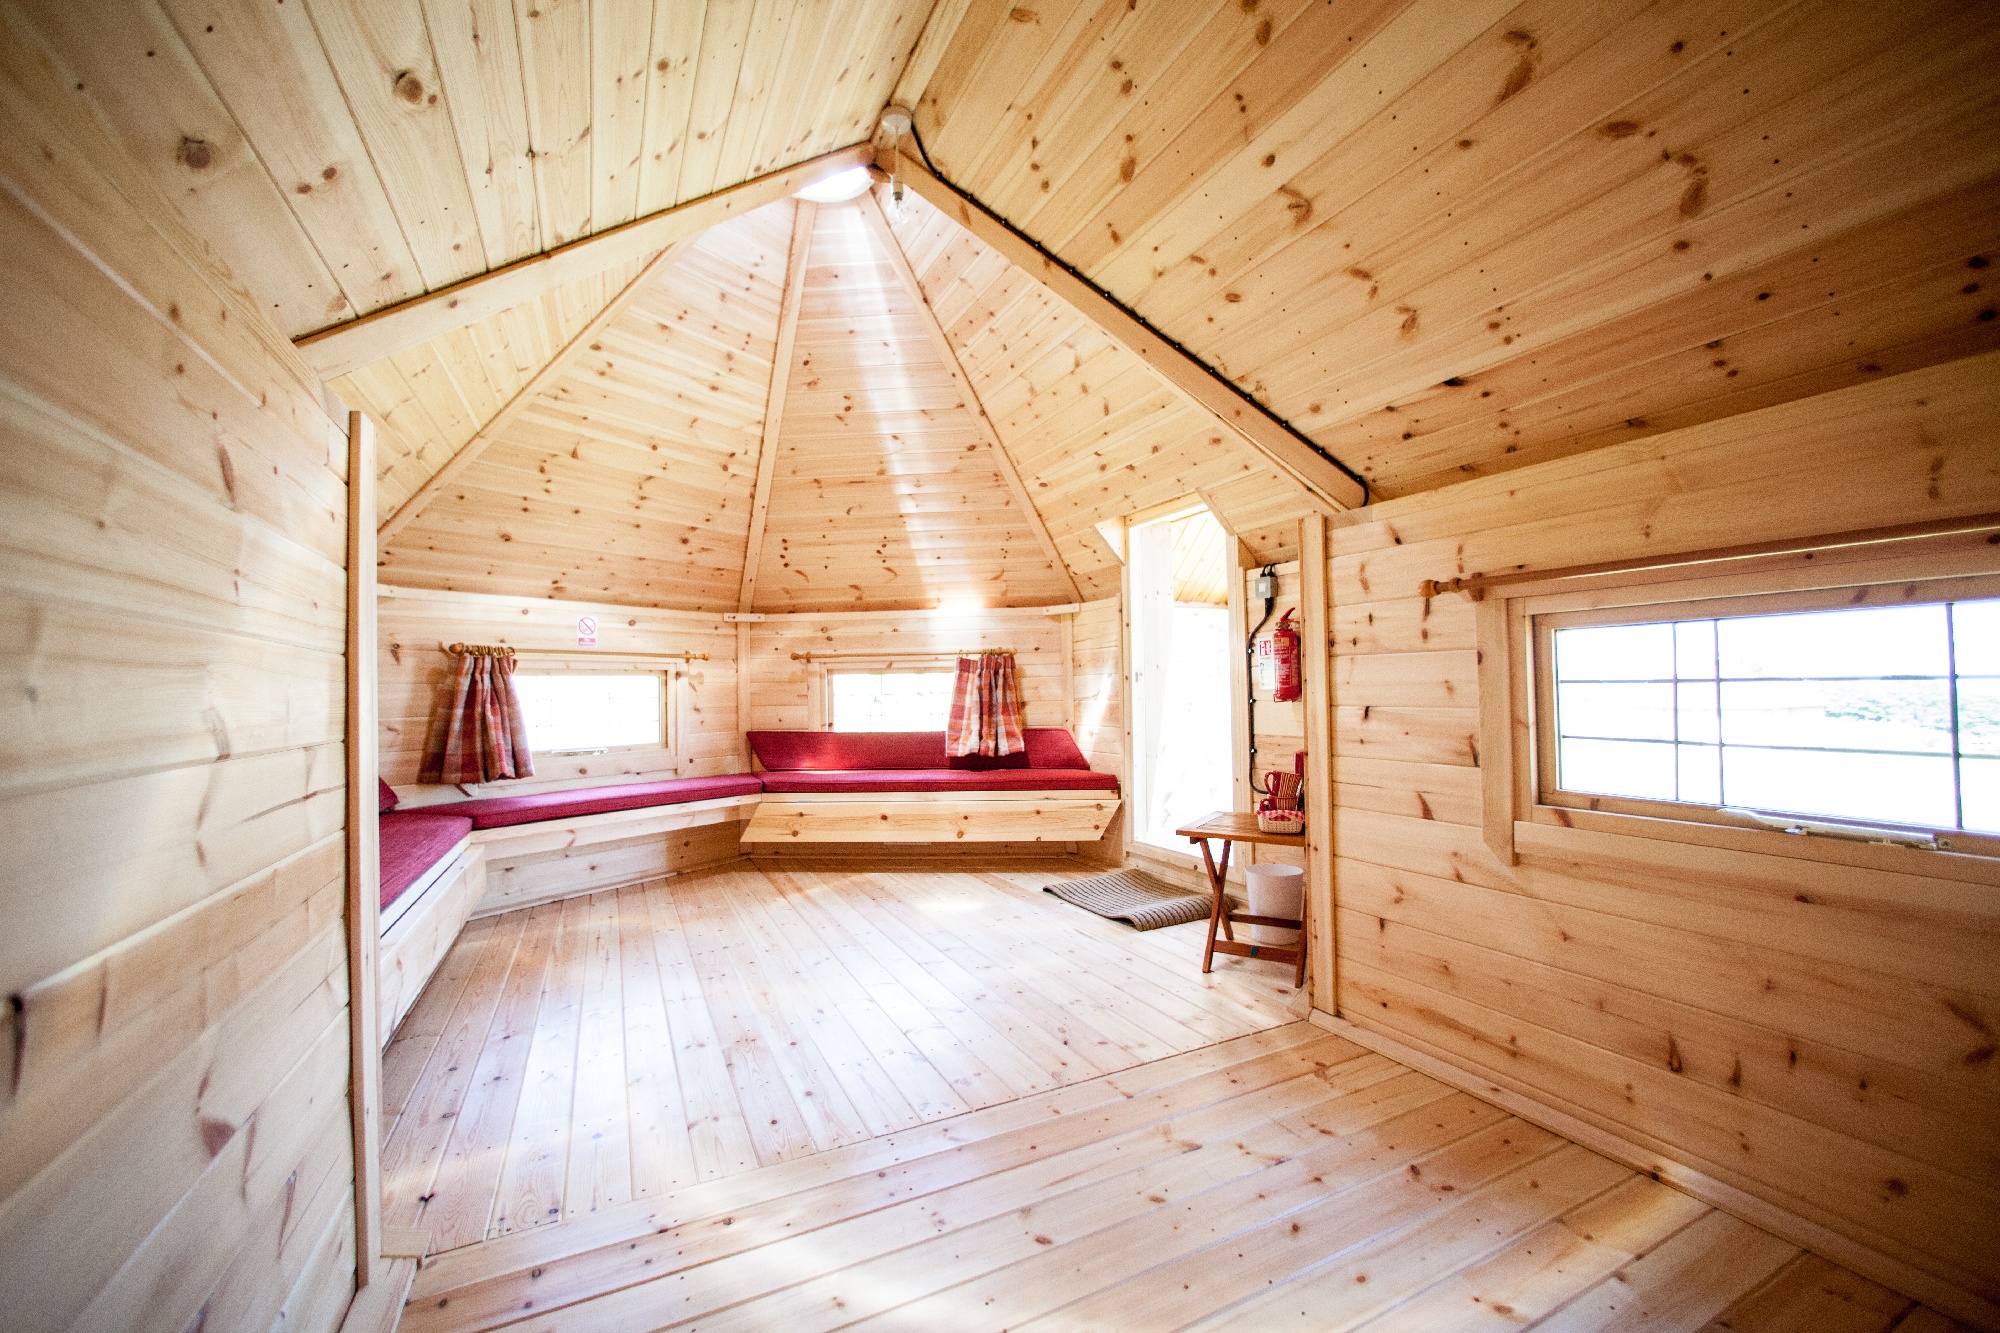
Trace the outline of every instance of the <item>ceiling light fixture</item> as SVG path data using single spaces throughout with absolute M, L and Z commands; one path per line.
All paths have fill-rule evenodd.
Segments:
M 912 129 L 912 113 L 901 104 L 891 104 L 883 113 L 878 124 L 878 134 L 889 136 L 891 154 L 890 197 L 886 213 L 892 222 L 901 222 L 905 219 L 904 198 L 904 187 L 900 170 L 902 137 Z
M 830 204 L 844 202 L 857 198 L 871 187 L 871 179 L 868 166 L 862 165 L 849 168 L 817 181 L 795 192 L 795 197 L 818 204 Z

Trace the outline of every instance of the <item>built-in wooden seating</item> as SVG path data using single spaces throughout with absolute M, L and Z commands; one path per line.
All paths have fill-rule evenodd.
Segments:
M 495 856 L 515 856 L 630 839 L 673 830 L 740 819 L 743 808 L 754 807 L 764 786 L 755 775 L 731 774 L 482 798 L 426 807 L 430 810 L 471 819 L 473 842 Z
M 1101 837 L 1120 805 L 1117 776 L 1092 770 L 1070 733 L 1062 728 L 1027 728 L 1025 749 L 1005 757 L 948 756 L 943 732 L 847 733 L 796 731 L 751 731 L 750 746 L 762 769 L 763 796 L 741 840 L 749 846 L 791 843 L 1088 842 Z
M 439 813 L 431 809 L 399 811 L 394 793 L 383 783 L 379 802 L 381 943 L 379 952 L 380 1040 L 385 1045 L 458 935 L 485 886 L 484 850 L 472 844 L 473 820 L 461 815 Z

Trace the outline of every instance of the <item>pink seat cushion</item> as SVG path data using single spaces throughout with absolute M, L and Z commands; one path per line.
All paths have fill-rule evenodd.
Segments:
M 1083 769 L 1010 769 L 979 771 L 944 769 L 891 770 L 875 769 L 831 772 L 776 772 L 764 774 L 764 788 L 768 793 L 907 792 L 1081 790 L 1118 790 L 1117 776 Z
M 473 830 L 473 820 L 462 816 L 436 814 L 426 810 L 380 814 L 380 906 L 385 910 L 452 851 Z
M 946 770 L 979 771 L 1037 769 L 1088 770 L 1089 765 L 1070 733 L 1063 728 L 1029 728 L 1024 731 L 1025 751 L 1006 756 L 948 756 L 943 732 L 899 732 L 749 731 L 748 740 L 759 762 L 770 772 L 824 772 L 866 770 Z
M 489 829 L 610 812 L 755 794 L 763 789 L 758 777 L 747 775 L 725 775 L 709 777 L 685 778 L 653 783 L 619 785 L 480 799 L 425 807 L 429 811 L 468 816 L 476 828 Z

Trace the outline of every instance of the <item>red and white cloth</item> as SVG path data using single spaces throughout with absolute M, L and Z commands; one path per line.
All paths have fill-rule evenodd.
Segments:
M 481 783 L 497 779 L 533 776 L 534 770 L 518 695 L 512 680 L 515 663 L 512 651 L 484 649 L 460 652 L 450 704 L 434 718 L 422 758 L 419 780 L 426 783 Z
M 1023 749 L 1022 711 L 1014 655 L 1009 652 L 987 652 L 975 657 L 959 657 L 946 738 L 948 755 L 1010 755 Z

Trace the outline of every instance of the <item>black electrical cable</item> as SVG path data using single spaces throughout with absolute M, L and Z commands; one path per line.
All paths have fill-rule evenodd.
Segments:
M 1264 597 L 1264 612 L 1262 618 L 1246 637 L 1244 648 L 1246 659 L 1246 691 L 1248 706 L 1246 719 L 1247 779 L 1252 792 L 1268 796 L 1272 794 L 1258 784 L 1256 773 L 1256 758 L 1257 754 L 1255 724 L 1256 693 L 1254 667 L 1254 646 L 1258 635 L 1271 618 L 1276 602 L 1275 565 L 1266 565 L 1260 572 L 1260 577 L 1271 579 L 1271 594 Z

